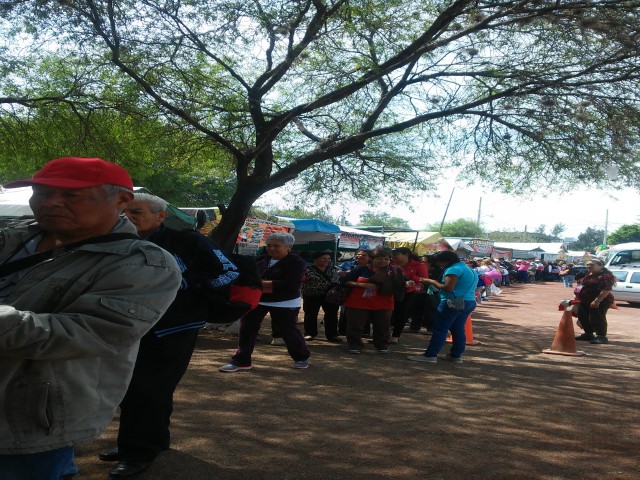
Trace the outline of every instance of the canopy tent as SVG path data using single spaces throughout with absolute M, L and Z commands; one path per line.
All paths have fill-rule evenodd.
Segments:
M 415 253 L 419 255 L 424 255 L 451 248 L 439 232 L 432 232 L 416 231 L 414 232 L 396 232 L 388 234 L 386 243 L 393 248 L 404 247 L 411 249 Z
M 376 233 L 345 226 L 339 226 L 341 233 L 338 248 L 342 250 L 372 249 L 379 246 L 384 245 L 387 235 L 379 233 Z
M 474 248 L 468 243 L 459 238 L 446 238 L 444 239 L 453 251 L 457 253 L 459 257 L 468 257 L 470 253 L 474 252 Z
M 314 219 L 290 219 L 290 222 L 294 225 L 295 229 L 292 233 L 295 238 L 294 250 L 301 251 L 320 251 L 329 250 L 333 252 L 334 256 L 334 261 L 337 261 L 337 251 L 354 251 L 360 248 L 371 249 L 384 244 L 387 235 L 366 231 L 344 226 L 340 226 Z
M 566 243 L 558 242 L 549 243 L 531 242 L 500 242 L 496 242 L 494 246 L 495 249 L 511 249 L 513 252 L 513 259 L 521 259 L 534 258 L 544 260 L 556 260 L 561 253 L 565 251 Z
M 31 217 L 33 214 L 28 202 L 32 194 L 32 190 L 31 187 L 24 187 L 20 188 L 3 189 L 0 195 L 0 217 Z
M 0 217 L 8 218 L 33 217 L 33 213 L 28 203 L 32 193 L 31 186 L 11 189 L 3 189 L 0 193 Z M 181 211 L 175 206 L 168 204 L 167 209 L 169 215 L 165 221 L 165 223 L 168 227 L 180 230 L 193 228 L 196 222 L 195 218 Z M 135 192 L 150 193 L 149 191 L 142 187 L 134 187 Z
M 331 241 L 335 243 L 340 234 L 340 227 L 330 223 L 314 219 L 294 219 L 289 221 L 294 225 L 295 229 L 293 233 L 296 245 L 307 244 L 319 241 Z
M 295 239 L 294 249 L 299 251 L 308 250 L 318 251 L 329 250 L 333 252 L 333 262 L 337 263 L 337 256 L 338 244 L 341 232 L 339 227 L 333 224 L 315 219 L 291 219 L 290 222 L 294 225 L 295 229 L 292 233 Z

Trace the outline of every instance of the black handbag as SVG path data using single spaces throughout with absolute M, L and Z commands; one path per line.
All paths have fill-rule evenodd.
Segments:
M 446 302 L 447 308 L 454 311 L 463 311 L 465 308 L 464 294 L 462 297 L 455 297 L 447 299 Z M 475 288 L 475 285 L 472 285 L 472 288 L 468 290 L 465 294 Z M 459 277 L 462 278 L 462 275 Z
M 335 284 L 325 295 L 325 301 L 331 304 L 336 305 L 343 305 L 347 298 L 351 290 L 350 288 L 340 284 Z
M 462 311 L 465 307 L 465 303 L 464 298 L 458 297 L 457 298 L 453 298 L 447 299 L 446 303 L 448 308 L 452 310 L 458 311 Z

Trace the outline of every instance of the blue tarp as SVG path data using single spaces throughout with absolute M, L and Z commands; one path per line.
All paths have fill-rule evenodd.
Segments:
M 315 219 L 291 219 L 290 222 L 294 225 L 295 229 L 292 233 L 295 238 L 295 244 L 299 249 L 301 245 L 308 245 L 317 242 L 332 242 L 333 258 L 335 264 L 337 253 L 337 247 L 341 231 L 339 226 L 326 222 Z
M 326 222 L 315 219 L 296 219 L 294 220 L 290 220 L 295 226 L 295 232 L 313 232 L 335 234 L 340 234 L 341 231 L 339 226 Z

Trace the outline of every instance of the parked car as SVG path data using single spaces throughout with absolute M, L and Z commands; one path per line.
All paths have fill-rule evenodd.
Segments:
M 610 268 L 610 271 L 615 275 L 618 280 L 617 284 L 613 289 L 613 294 L 616 301 L 625 301 L 631 303 L 640 305 L 640 266 L 627 266 L 629 267 L 617 268 Z

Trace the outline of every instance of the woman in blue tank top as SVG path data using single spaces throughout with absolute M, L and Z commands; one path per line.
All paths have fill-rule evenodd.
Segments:
M 422 284 L 434 286 L 440 290 L 440 302 L 436 310 L 432 336 L 428 347 L 423 355 L 407 356 L 409 360 L 420 362 L 437 363 L 437 355 L 444 345 L 448 331 L 451 331 L 453 342 L 448 358 L 455 363 L 462 363 L 462 355 L 464 351 L 466 342 L 465 327 L 466 320 L 476 306 L 475 290 L 478 280 L 477 272 L 465 265 L 453 251 L 441 251 L 434 255 L 433 260 L 436 265 L 444 268 L 443 278 L 439 281 L 434 279 L 422 279 Z M 465 307 L 461 310 L 455 310 L 449 307 L 447 301 L 454 298 L 463 299 Z

